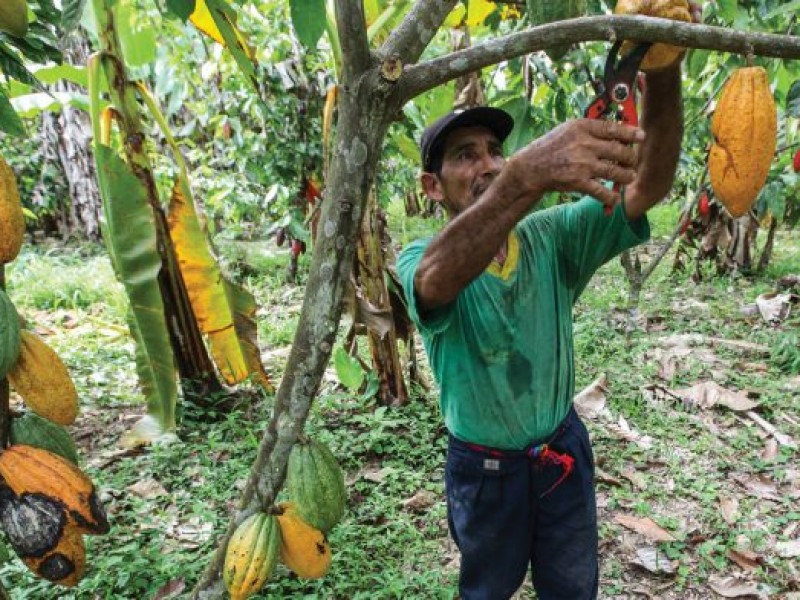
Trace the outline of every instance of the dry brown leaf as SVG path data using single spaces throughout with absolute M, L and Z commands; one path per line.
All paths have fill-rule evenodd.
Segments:
M 723 518 L 727 524 L 731 525 L 735 524 L 738 519 L 738 499 L 724 497 L 720 499 L 720 511 Z
M 676 562 L 669 559 L 665 554 L 654 547 L 649 546 L 636 549 L 636 557 L 630 562 L 643 568 L 651 573 L 659 575 L 673 575 L 676 571 Z
M 158 590 L 152 600 L 165 600 L 179 594 L 185 590 L 185 578 L 180 578 L 178 579 L 172 580 L 167 583 Z
M 618 487 L 623 485 L 623 482 L 618 478 L 611 475 L 598 467 L 595 467 L 595 481 L 598 482 L 604 483 L 608 485 L 618 486 Z
M 735 577 L 710 577 L 709 586 L 714 592 L 723 597 L 728 598 L 767 598 L 766 594 L 753 584 L 741 581 Z
M 601 415 L 608 416 L 605 406 L 607 397 L 607 379 L 605 375 L 601 375 L 588 386 L 574 397 L 574 405 L 577 412 L 583 419 L 593 419 Z
M 728 549 L 727 554 L 728 558 L 744 570 L 754 570 L 760 566 L 763 562 L 763 559 L 756 553 L 750 550 L 744 550 Z
M 790 541 L 785 541 L 777 542 L 775 547 L 777 555 L 783 558 L 795 558 L 800 557 L 800 540 L 792 540 Z
M 379 469 L 371 468 L 362 472 L 361 477 L 366 480 L 376 483 L 380 483 L 389 475 L 394 473 L 398 470 L 393 467 L 384 467 Z
M 627 441 L 633 442 L 643 449 L 651 449 L 653 442 L 652 437 L 641 434 L 631 428 L 624 417 L 620 416 L 620 417 L 617 423 L 609 423 L 605 426 L 605 430 L 616 435 L 621 438 Z
M 787 319 L 791 311 L 792 303 L 792 295 L 788 293 L 769 292 L 758 296 L 756 300 L 756 304 L 763 319 L 768 323 L 772 325 L 776 325 Z
M 643 489 L 647 487 L 647 484 L 642 474 L 636 471 L 635 469 L 629 467 L 624 469 L 621 473 L 622 476 L 630 481 L 635 487 L 639 489 Z
M 731 478 L 742 486 L 753 496 L 760 498 L 777 501 L 781 499 L 778 493 L 777 486 L 773 481 L 762 475 L 757 475 L 749 476 L 742 474 L 732 474 Z
M 650 519 L 649 517 L 639 518 L 628 515 L 616 514 L 614 517 L 614 521 L 623 526 L 634 531 L 655 542 L 667 542 L 674 541 L 677 539 Z
M 797 446 L 796 442 L 789 436 L 780 432 L 777 428 L 754 412 L 752 411 L 747 411 L 746 415 L 754 422 L 766 432 L 775 438 L 776 441 L 780 444 L 790 448 L 796 448 Z
M 159 482 L 152 478 L 145 478 L 127 487 L 126 490 L 131 493 L 144 499 L 151 499 L 163 496 L 168 495 L 167 491 Z
M 773 461 L 777 457 L 778 453 L 778 443 L 776 439 L 771 437 L 766 440 L 765 446 L 762 452 L 761 457 L 763 461 L 769 462 Z
M 402 504 L 404 509 L 410 512 L 419 513 L 423 512 L 437 501 L 434 494 L 427 490 L 420 490 L 411 497 L 403 501 Z
M 732 391 L 725 388 L 713 381 L 706 381 L 697 384 L 689 388 L 674 390 L 674 393 L 686 399 L 689 403 L 704 409 L 707 409 L 719 404 L 728 408 L 736 412 L 744 412 L 756 408 L 759 404 L 749 399 L 745 393 Z

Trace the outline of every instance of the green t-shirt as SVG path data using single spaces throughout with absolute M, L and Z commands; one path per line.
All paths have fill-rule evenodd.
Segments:
M 420 316 L 413 291 L 415 272 L 431 239 L 427 238 L 410 243 L 398 258 L 397 267 L 412 319 L 419 328 L 435 378 L 440 386 L 440 405 L 448 431 L 461 440 L 501 449 L 520 449 L 551 434 L 570 410 L 574 393 L 573 336 L 572 307 L 596 270 L 611 258 L 649 238 L 649 225 L 645 217 L 629 223 L 620 204 L 607 217 L 600 202 L 588 197 L 576 203 L 562 205 L 533 213 L 521 221 L 509 236 L 509 253 L 502 269 L 494 262 L 462 291 L 453 303 Z

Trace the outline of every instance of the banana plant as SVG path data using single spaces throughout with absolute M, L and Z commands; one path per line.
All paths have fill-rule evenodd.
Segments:
M 115 24 L 123 4 L 110 0 L 92 0 L 102 49 L 89 60 L 88 75 L 95 157 L 105 216 L 104 238 L 118 278 L 123 282 L 130 300 L 130 330 L 136 342 L 136 361 L 140 384 L 147 401 L 148 415 L 137 423 L 123 441 L 131 445 L 174 439 L 178 373 L 184 395 L 202 406 L 212 395 L 224 392 L 214 367 L 229 386 L 250 378 L 268 392 L 273 389 L 259 357 L 254 319 L 256 307 L 252 296 L 223 278 L 206 237 L 205 229 L 195 207 L 188 171 L 176 142 L 154 98 L 142 83 L 129 81 Z M 155 182 L 139 101 L 144 105 L 171 149 L 177 172 L 169 201 L 162 202 Z M 234 28 L 228 20 L 218 28 L 235 40 Z M 109 87 L 109 102 L 101 100 L 103 78 Z

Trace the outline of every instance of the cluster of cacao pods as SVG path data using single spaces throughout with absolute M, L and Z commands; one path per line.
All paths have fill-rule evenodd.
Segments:
M 21 415 L 11 415 L 8 436 L 11 445 L 0 453 L 0 523 L 10 545 L 27 566 L 37 575 L 65 586 L 75 586 L 85 572 L 86 558 L 82 534 L 102 534 L 108 532 L 109 524 L 91 481 L 78 467 L 76 447 L 64 426 L 73 424 L 78 414 L 78 393 L 64 363 L 46 343 L 33 333 L 22 328 L 22 320 L 7 294 L 0 287 L 0 379 L 6 378 L 30 410 Z M 15 260 L 21 248 L 24 232 L 24 220 L 15 175 L 0 155 L 0 266 Z
M 223 572 L 223 577 L 232 600 L 244 600 L 261 589 L 269 578 L 276 564 L 281 561 L 299 577 L 312 579 L 324 576 L 330 568 L 332 555 L 326 535 L 340 520 L 345 510 L 346 496 L 343 473 L 331 451 L 320 443 L 301 436 L 291 451 L 287 471 L 286 488 L 290 501 L 280 503 L 270 512 L 257 512 L 249 516 L 237 527 L 228 544 Z

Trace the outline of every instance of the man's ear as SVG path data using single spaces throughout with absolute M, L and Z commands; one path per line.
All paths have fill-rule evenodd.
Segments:
M 438 176 L 434 173 L 424 172 L 421 175 L 420 179 L 424 193 L 431 201 L 441 202 L 444 196 L 441 183 Z

